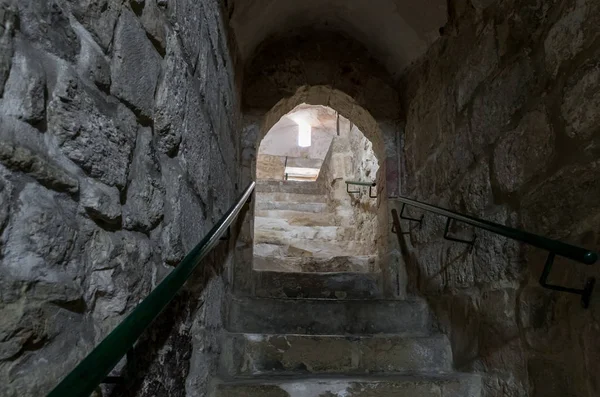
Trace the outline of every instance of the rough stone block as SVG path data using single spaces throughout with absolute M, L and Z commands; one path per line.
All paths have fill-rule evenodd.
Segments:
M 80 200 L 81 205 L 88 213 L 92 219 L 96 219 L 111 224 L 120 223 L 121 215 L 121 207 L 119 194 L 119 190 L 115 187 L 111 187 L 97 182 L 91 179 L 87 179 L 82 185 Z
M 108 59 L 104 54 L 100 46 L 95 42 L 90 34 L 80 24 L 76 24 L 74 28 L 77 32 L 80 38 L 81 50 L 78 57 L 77 68 L 80 74 L 85 78 L 95 83 L 101 90 L 108 91 L 111 82 L 110 71 L 110 64 Z
M 19 29 L 29 41 L 41 47 L 45 50 L 58 56 L 70 62 L 75 62 L 79 49 L 79 45 L 75 31 L 71 27 L 68 16 L 61 7 L 57 1 L 53 0 L 47 1 L 21 1 L 15 2 L 19 11 Z
M 188 87 L 187 85 L 191 78 L 188 65 L 185 61 L 176 34 L 170 33 L 167 39 L 164 73 L 161 81 L 158 86 L 156 96 L 154 127 L 156 133 L 158 137 L 157 142 L 157 150 L 162 153 L 172 156 L 177 153 L 182 137 L 184 126 L 184 117 L 186 110 L 186 99 Z
M 482 33 L 471 53 L 462 65 L 460 70 L 456 78 L 457 84 L 457 105 L 459 110 L 462 110 L 472 97 L 476 89 L 498 66 L 498 55 L 496 49 L 496 40 L 493 26 L 489 25 Z M 480 0 L 474 3 L 482 3 Z M 479 6 L 484 6 L 484 4 L 479 4 Z
M 553 159 L 554 143 L 554 132 L 548 120 L 545 109 L 532 112 L 524 116 L 516 130 L 509 132 L 503 136 L 494 150 L 494 166 L 495 178 L 504 190 L 510 192 L 516 192 L 532 179 L 541 176 Z
M 561 108 L 564 119 L 566 123 L 566 132 L 569 137 L 579 139 L 588 139 L 600 132 L 600 62 L 597 57 L 589 61 L 568 80 Z
M 203 2 L 198 1 L 178 0 L 174 0 L 169 2 L 170 17 L 173 22 L 178 26 L 181 33 L 181 38 L 187 59 L 190 64 L 194 65 L 202 48 L 210 44 L 209 38 L 202 35 L 202 30 L 205 23 Z
M 152 118 L 154 110 L 154 96 L 161 67 L 161 58 L 146 35 L 135 15 L 130 10 L 124 9 L 121 14 L 115 31 L 114 44 L 114 52 L 112 60 L 111 93 L 133 108 L 135 112 L 144 118 Z
M 66 266 L 71 259 L 77 233 L 77 225 L 75 219 L 75 203 L 64 200 L 59 200 L 54 193 L 34 183 L 30 183 L 25 186 L 19 194 L 17 212 L 13 215 L 8 227 L 9 231 L 4 242 L 3 272 L 13 279 L 31 283 L 39 282 L 55 287 L 48 291 L 49 297 L 54 293 L 64 293 L 68 291 L 77 291 L 72 274 L 68 274 Z
M 100 179 L 103 183 L 121 188 L 125 186 L 130 159 L 134 146 L 138 127 L 136 123 L 134 114 L 123 105 L 106 98 L 100 93 L 87 87 L 67 68 L 60 74 L 58 84 L 51 96 L 47 111 L 48 115 L 48 131 L 57 138 L 61 149 L 65 155 L 82 168 L 89 176 Z
M 1 111 L 5 114 L 34 124 L 43 120 L 45 115 L 45 86 L 46 80 L 42 62 L 36 51 L 30 48 L 22 40 L 17 40 L 14 53 L 12 67 L 4 89 L 4 95 L 0 101 Z
M 152 143 L 152 134 L 150 128 L 141 128 L 138 134 L 137 145 L 134 156 L 129 175 L 129 184 L 127 190 L 127 194 L 126 201 L 123 207 L 123 226 L 127 229 L 142 231 L 148 231 L 156 227 L 163 217 L 163 208 L 165 191 L 162 184 L 160 168 Z
M 76 19 L 88 30 L 103 49 L 107 51 L 112 41 L 116 23 L 124 3 L 124 0 L 66 0 L 68 3 Z
M 12 63 L 12 59 L 14 47 L 13 38 L 15 25 L 17 14 L 15 9 L 7 4 L 0 6 L 0 54 L 2 54 L 0 57 L 0 96 L 3 96 L 4 85 L 9 75 L 10 68 Z
M 523 105 L 531 91 L 534 76 L 532 67 L 528 58 L 521 58 L 514 62 L 502 71 L 475 99 L 473 105 L 471 123 L 471 141 L 473 149 L 477 154 L 488 145 L 496 141 L 502 131 L 506 130 L 514 113 Z
M 65 191 L 72 194 L 78 193 L 79 183 L 73 172 L 65 169 L 60 156 L 51 156 L 47 154 L 53 150 L 46 143 L 40 133 L 28 124 L 12 118 L 0 116 L 0 162 L 10 169 L 18 172 L 22 172 L 30 176 L 46 187 L 58 191 Z

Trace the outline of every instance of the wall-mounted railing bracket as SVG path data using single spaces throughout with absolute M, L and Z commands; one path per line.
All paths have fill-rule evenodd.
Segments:
M 375 195 L 373 195 L 373 188 L 376 187 L 376 182 L 369 182 L 349 181 L 345 181 L 345 182 L 347 186 L 347 193 L 352 194 L 357 194 L 361 193 L 360 186 L 368 186 L 369 188 L 369 197 L 372 198 L 377 198 L 377 190 Z M 350 190 L 350 185 L 358 186 L 360 187 L 356 190 Z
M 422 221 L 424 217 L 424 215 L 421 215 L 420 219 L 404 216 L 404 212 L 405 210 L 406 204 L 404 203 L 401 210 L 400 214 L 400 218 L 406 220 L 412 221 L 413 222 L 417 222 L 422 225 Z
M 551 271 L 555 256 L 556 253 L 550 252 L 547 259 L 541 276 L 539 281 L 541 286 L 545 288 L 557 291 L 569 293 L 577 294 L 582 296 L 581 302 L 582 308 L 588 308 L 595 283 L 595 278 L 592 277 L 588 278 L 583 289 L 578 289 L 559 286 L 547 283 L 547 280 Z
M 219 240 L 222 241 L 228 241 L 230 239 L 231 235 L 231 227 L 228 227 L 225 235 L 220 238 Z
M 453 237 L 449 235 L 449 229 L 452 219 L 453 218 L 447 218 L 447 220 L 444 233 L 444 239 L 451 241 L 458 242 L 466 244 L 473 246 L 476 240 L 476 236 L 474 236 L 472 240 L 466 240 Z
M 373 185 L 369 187 L 369 197 L 372 198 L 377 198 L 377 191 L 375 195 L 372 194 L 372 189 L 376 186 L 374 185 Z

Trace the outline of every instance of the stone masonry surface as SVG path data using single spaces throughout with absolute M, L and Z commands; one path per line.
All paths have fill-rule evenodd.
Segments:
M 237 94 L 234 90 L 234 66 L 218 0 L 154 0 L 138 1 L 110 0 L 0 0 L 0 319 L 0 396 L 44 396 L 177 264 L 232 204 L 239 191 L 237 170 L 238 142 L 231 137 L 239 118 Z M 143 376 L 112 395 L 164 396 L 195 395 L 203 397 L 218 354 L 217 336 L 222 326 L 221 307 L 227 283 L 219 268 L 200 273 L 140 341 L 136 362 Z M 206 265 L 207 270 L 225 262 L 226 251 L 220 249 Z M 157 357 L 164 358 L 166 365 L 157 364 Z

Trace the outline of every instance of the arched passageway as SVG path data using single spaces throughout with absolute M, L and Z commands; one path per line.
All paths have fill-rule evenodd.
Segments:
M 349 194 L 346 182 L 375 183 L 379 166 L 371 143 L 355 125 L 329 107 L 301 104 L 285 115 L 269 130 L 259 145 L 256 166 L 257 191 L 255 197 L 254 240 L 254 270 L 263 270 L 299 272 L 378 272 L 377 253 L 378 243 L 382 238 L 378 224 L 377 199 L 369 195 L 369 190 L 352 185 Z

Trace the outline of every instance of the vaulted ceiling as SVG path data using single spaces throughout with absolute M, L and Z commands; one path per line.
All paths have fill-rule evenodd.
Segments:
M 380 63 L 385 66 L 393 77 L 397 77 L 408 65 L 422 55 L 439 36 L 439 28 L 445 25 L 447 19 L 446 0 L 233 0 L 230 4 L 230 23 L 235 33 L 241 55 L 244 60 L 248 60 L 262 42 L 274 36 L 283 36 L 298 29 L 331 30 L 341 32 L 363 44 Z

